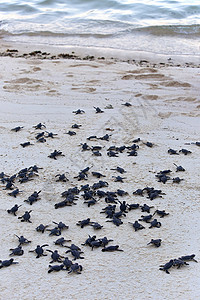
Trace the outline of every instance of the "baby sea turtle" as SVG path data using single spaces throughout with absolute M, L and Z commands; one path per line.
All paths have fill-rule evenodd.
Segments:
M 44 124 L 40 123 L 36 124 L 38 125 L 32 126 L 36 129 L 39 129 L 46 128 L 46 126 Z
M 34 145 L 29 142 L 25 142 L 20 144 L 23 148 L 24 148 L 31 145 Z
M 93 135 L 94 136 L 90 136 L 86 139 L 89 140 L 97 140 L 99 138 L 97 136 Z
M 150 142 L 145 142 L 147 143 L 142 143 L 144 144 L 148 147 L 152 148 L 154 145 L 154 144 Z
M 120 189 L 117 189 L 116 194 L 117 192 L 117 195 L 121 196 L 121 197 L 129 194 L 128 193 L 128 192 L 125 191 Z
M 118 154 L 119 153 L 114 151 L 110 150 L 107 152 L 107 155 L 110 157 L 118 157 L 117 153 Z
M 136 231 L 140 230 L 145 229 L 145 227 L 137 221 L 133 222 L 135 223 L 128 222 L 129 224 L 133 224 L 132 225 L 135 230 Z
M 140 206 L 142 212 L 145 212 L 150 213 L 150 209 L 154 207 L 155 206 L 149 206 L 146 204 L 142 205 L 144 206 Z
M 58 251 L 58 250 L 53 251 L 48 249 L 45 251 L 47 251 L 51 253 L 51 257 L 52 261 L 50 261 L 50 263 L 57 262 L 62 262 L 62 259 L 60 258 L 65 258 L 59 254 Z
M 97 200 L 93 198 L 93 199 L 86 201 L 83 202 L 86 203 L 88 206 L 89 207 L 96 204 L 97 202 Z
M 10 253 L 10 257 L 12 255 L 15 255 L 20 256 L 24 254 L 24 250 L 23 250 L 21 245 L 19 245 L 19 246 L 15 248 L 13 248 L 9 249 L 13 252 Z
M 103 247 L 104 247 L 110 242 L 114 240 L 110 239 L 107 239 L 107 237 L 104 237 L 98 240 L 102 241 L 101 242 Z
M 156 198 L 161 197 L 162 199 L 161 193 L 164 194 L 161 190 L 156 190 L 153 188 L 149 191 L 148 192 L 148 197 L 150 200 L 154 200 Z
M 95 146 L 91 146 L 91 150 L 94 151 L 98 151 L 102 149 L 104 147 L 96 145 Z
M 20 206 L 23 206 L 21 205 L 15 204 L 12 208 L 7 210 L 8 213 L 10 214 L 14 214 L 14 216 L 16 216 L 16 212 L 17 212 Z
M 75 224 L 82 227 L 80 228 L 83 228 L 88 225 L 90 225 L 91 221 L 90 223 L 90 218 L 88 218 L 81 221 L 79 221 Z
M 162 218 L 165 216 L 169 215 L 169 213 L 166 213 L 165 210 L 156 210 L 153 215 L 157 214 Z
M 119 249 L 119 245 L 114 245 L 116 246 L 109 246 L 105 247 L 100 251 L 104 252 L 108 252 L 119 251 L 123 252 L 123 250 L 121 249 Z
M 128 156 L 137 156 L 138 154 L 136 150 L 132 150 L 127 152 L 128 154 Z
M 134 191 L 133 194 L 134 195 L 138 195 L 143 196 L 144 189 L 138 189 Z
M 64 237 L 62 237 L 58 239 L 54 242 L 55 245 L 59 245 L 64 247 L 68 247 L 63 244 L 66 242 L 71 242 L 71 240 L 65 240 Z
M 90 245 L 93 251 L 94 248 L 98 248 L 102 246 L 102 244 L 101 240 L 97 239 L 99 240 L 95 240 L 90 242 Z
M 50 225 L 46 225 L 40 224 L 40 225 L 36 227 L 36 231 L 39 232 L 40 232 L 44 233 L 45 229 Z
M 163 173 L 155 175 L 158 179 L 158 182 L 161 182 L 165 184 L 169 179 L 170 181 L 170 177 L 165 174 L 161 174 Z
M 98 138 L 98 139 L 106 141 L 109 141 L 109 138 L 113 135 L 109 134 L 111 135 L 106 134 L 103 136 Z
M 49 268 L 48 273 L 55 272 L 59 272 L 57 271 L 63 270 L 64 266 L 64 264 L 60 264 L 62 265 L 52 265 L 54 266 L 50 265 L 49 266 L 50 270 Z
M 95 183 L 92 185 L 92 189 L 96 190 L 101 188 L 106 187 L 109 185 L 108 182 L 100 180 L 99 182 Z
M 139 221 L 143 221 L 147 223 L 149 223 L 150 219 L 151 221 L 152 216 L 151 213 L 150 215 L 144 216 L 142 215 L 141 217 L 143 218 L 139 219 Z
M 139 149 L 139 146 L 138 145 L 134 143 L 135 144 L 132 144 L 131 146 L 125 147 L 129 150 L 135 150 Z
M 85 200 L 94 199 L 93 196 L 95 195 L 95 191 L 91 190 L 84 190 L 84 194 L 82 194 L 82 195 Z
M 71 256 L 74 256 L 73 260 L 79 259 L 83 259 L 85 258 L 80 255 L 83 253 L 82 251 L 69 249 L 69 250 L 66 251 L 66 253 L 70 253 L 69 252 L 73 255 Z
M 15 185 L 14 184 L 13 182 L 9 180 L 8 182 L 7 180 L 7 183 L 4 189 L 5 190 L 9 190 L 7 189 L 12 190 L 13 189 Z
M 113 217 L 111 220 L 107 220 L 106 222 L 113 222 L 113 224 L 117 226 L 117 227 L 123 224 L 123 221 L 120 219 L 114 216 Z
M 159 270 L 163 270 L 164 271 L 168 274 L 170 274 L 168 270 L 173 266 L 173 259 L 170 260 L 170 261 L 163 265 L 160 265 L 161 269 L 160 267 Z
M 133 106 L 132 105 L 132 104 L 128 102 L 123 103 L 120 105 L 123 105 L 127 107 Z
M 44 131 L 48 134 L 44 137 L 49 138 L 50 137 L 51 138 L 55 138 L 53 137 L 59 135 L 52 132 Z
M 91 222 L 90 226 L 92 226 L 95 230 L 99 230 L 99 229 L 103 228 L 103 226 L 96 222 Z
M 137 138 L 135 139 L 131 142 L 136 143 L 142 140 L 139 138 Z
M 46 142 L 46 140 L 43 136 L 41 139 L 40 137 L 37 141 L 37 142 L 44 143 Z
M 92 174 L 94 177 L 101 178 L 102 177 L 106 177 L 106 176 L 98 172 L 92 172 Z
M 102 156 L 102 155 L 99 151 L 99 150 L 95 151 L 92 151 L 92 155 L 97 156 Z
M 18 126 L 16 127 L 11 129 L 11 131 L 13 131 L 17 132 L 21 130 L 21 129 L 25 127 L 21 126 Z
M 62 222 L 60 222 L 58 223 L 53 221 L 53 223 L 57 225 L 60 230 L 67 229 L 70 227 Z
M 173 181 L 173 183 L 179 183 L 185 179 L 178 178 L 180 177 L 176 177 L 172 179 Z
M 20 237 L 16 235 L 14 235 L 18 238 L 19 246 L 30 243 L 32 242 L 30 241 L 23 236 L 20 236 Z
M 126 202 L 126 201 L 121 202 L 121 201 L 118 200 L 119 204 L 120 202 L 120 207 L 119 207 L 121 212 L 126 213 L 128 212 L 126 211 L 128 207 L 127 203 Z
M 71 136 L 76 135 L 76 132 L 74 131 L 69 131 L 66 133 L 64 133 L 70 135 Z
M 177 150 L 171 149 L 171 147 L 168 151 L 169 154 L 172 155 L 178 155 Z
M 63 262 L 65 269 L 65 270 L 69 270 L 72 264 L 73 264 L 71 260 L 68 259 L 68 257 L 65 257 L 63 261 Z
M 151 239 L 151 240 L 147 245 L 151 244 L 157 247 L 160 247 L 161 245 L 161 241 L 163 240 L 159 239 Z
M 57 227 L 56 227 L 52 229 L 47 229 L 47 231 L 50 231 L 49 236 L 53 235 L 57 236 L 61 235 L 61 230 Z
M 182 266 L 185 265 L 190 265 L 188 263 L 180 259 L 174 259 L 173 262 L 173 266 L 177 266 L 177 270 L 178 269 Z
M 86 245 L 91 246 L 91 242 L 92 242 L 96 240 L 96 235 L 92 236 L 88 235 L 88 237 L 84 243 L 85 244 L 81 244 L 81 245 L 86 246 Z
M 43 248 L 50 245 L 46 244 L 45 244 L 41 246 L 39 245 L 37 245 L 36 249 L 32 250 L 29 250 L 29 252 L 35 252 L 37 254 L 36 258 L 38 258 L 42 256 L 47 256 L 47 254 L 44 254 L 44 252 Z
M 70 269 L 68 273 L 70 274 L 71 273 L 81 274 L 82 268 L 83 270 L 82 266 L 77 263 L 73 264 L 70 266 Z
M 178 258 L 184 261 L 192 261 L 197 262 L 197 261 L 195 258 L 194 260 L 195 254 L 191 254 L 193 255 L 180 256 L 182 257 Z
M 141 206 L 138 204 L 128 204 L 128 207 L 129 211 L 132 210 L 139 208 Z
M 106 198 L 105 197 L 105 202 L 108 203 L 113 203 L 117 204 L 117 199 L 113 196 L 108 194 Z
M 33 211 L 31 210 L 29 211 L 25 211 L 24 216 L 23 214 L 20 218 L 19 216 L 18 219 L 21 219 L 21 222 L 27 222 L 32 223 L 30 220 L 30 216 L 31 218 L 30 213 Z
M 116 176 L 111 176 L 116 179 L 113 181 L 118 182 L 123 182 L 121 183 L 125 182 L 122 180 L 127 178 L 126 177 Z
M 37 140 L 43 137 L 45 133 L 44 131 L 39 133 L 34 137 L 37 139 Z
M 103 111 L 98 107 L 94 107 L 96 111 L 96 113 L 103 113 L 105 111 Z
M 122 168 L 117 166 L 116 168 L 110 170 L 115 170 L 120 173 L 122 174 L 127 172 Z
M 122 216 L 126 216 L 125 212 L 126 213 L 128 212 L 124 211 L 121 211 L 121 210 L 118 212 L 114 212 L 113 217 L 117 218 L 121 218 Z
M 36 201 L 40 200 L 39 195 L 41 193 L 41 189 L 39 192 L 35 191 L 34 192 L 34 193 L 30 195 L 32 196 L 29 196 L 27 200 L 24 200 L 24 202 L 26 202 L 30 204 L 31 206 L 34 202 L 38 202 Z
M 87 143 L 81 144 L 83 143 L 79 144 L 82 146 L 82 151 L 86 151 L 90 150 L 90 148 L 88 144 Z
M 174 163 L 174 164 L 176 167 L 176 172 L 185 171 L 185 169 L 181 166 L 179 166 Z
M 60 156 L 64 156 L 66 155 L 62 154 L 62 151 L 53 150 L 55 151 L 51 153 L 48 157 L 49 157 L 55 160 L 58 159 L 55 157 Z
M 185 155 L 191 154 L 192 152 L 186 149 L 181 149 L 179 152 L 183 153 Z
M 80 109 L 79 109 L 75 111 L 72 112 L 76 114 L 81 114 L 85 113 L 85 111 Z
M 71 250 L 81 251 L 80 247 L 74 244 L 69 245 L 71 246 L 66 246 L 66 248 L 69 248 Z
M 1 259 L 0 262 L 0 269 L 4 267 L 7 267 L 13 264 L 18 264 L 18 262 L 14 262 L 14 260 L 12 257 L 11 259 L 2 261 Z
M 123 153 L 123 152 L 126 148 L 126 146 L 124 144 L 123 146 L 117 147 L 116 146 L 116 151 L 122 153 Z
M 17 195 L 22 192 L 23 191 L 21 191 L 17 188 L 10 193 L 8 193 L 8 195 L 13 196 L 15 199 Z
M 155 219 L 149 223 L 151 224 L 149 228 L 154 228 L 152 227 L 160 228 L 161 227 L 161 223 L 156 220 L 158 219 Z
M 70 127 L 74 129 L 78 129 L 83 125 L 79 125 L 75 123 L 76 124 L 74 124 Z

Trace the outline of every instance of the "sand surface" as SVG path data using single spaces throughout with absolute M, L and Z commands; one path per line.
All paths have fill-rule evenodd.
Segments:
M 33 243 L 24 246 L 24 255 L 14 258 L 20 264 L 1 269 L 0 292 L 0 299 L 162 299 L 198 299 L 200 294 L 200 264 L 192 262 L 180 269 L 172 268 L 169 275 L 159 270 L 159 266 L 174 258 L 194 253 L 200 261 L 199 239 L 200 221 L 199 174 L 199 147 L 193 144 L 189 145 L 184 144 L 199 141 L 200 124 L 199 99 L 200 68 L 192 67 L 157 66 L 152 67 L 108 60 L 44 60 L 33 58 L 22 58 L 0 57 L 1 70 L 0 77 L 0 133 L 1 137 L 0 152 L 1 171 L 11 176 L 21 169 L 36 164 L 42 168 L 34 180 L 23 184 L 16 182 L 16 186 L 23 191 L 16 199 L 8 195 L 8 191 L 4 190 L 5 185 L 1 184 L 0 196 L 1 200 L 0 215 L 1 243 L 0 260 L 9 259 L 9 249 L 17 247 L 17 240 L 14 234 L 23 235 Z M 149 229 L 149 225 L 141 221 L 146 229 L 135 232 L 128 222 L 133 222 L 142 216 L 141 210 L 130 211 L 127 216 L 122 218 L 123 224 L 118 227 L 106 221 L 105 215 L 99 212 L 107 205 L 102 198 L 96 205 L 88 208 L 80 194 L 76 205 L 55 210 L 54 204 L 62 200 L 61 193 L 71 187 L 92 184 L 99 180 L 92 176 L 91 171 L 98 171 L 104 174 L 109 187 L 103 190 L 115 191 L 119 188 L 129 192 L 129 195 L 118 199 L 133 203 L 153 205 L 152 211 L 165 209 L 170 215 L 164 218 L 156 217 L 162 224 L 161 228 Z M 40 223 L 53 225 L 52 221 L 61 221 L 69 225 L 69 229 L 62 232 L 62 236 L 80 246 L 88 236 L 96 234 L 97 238 L 107 237 L 114 240 L 113 245 L 118 244 L 125 252 L 103 253 L 100 248 L 92 250 L 88 247 L 81 246 L 85 259 L 77 261 L 84 267 L 81 275 L 69 274 L 65 271 L 47 274 L 50 255 L 36 259 L 34 254 L 27 251 L 35 249 L 36 245 L 49 244 L 48 249 L 58 249 L 63 256 L 66 249 L 52 244 L 58 237 L 51 237 L 47 233 L 39 233 L 34 230 Z M 133 140 L 139 136 L 143 142 L 154 142 L 154 147 L 150 148 L 140 142 L 137 157 L 128 157 L 127 150 L 115 157 L 107 157 L 107 149 L 111 146 L 131 145 Z M 151 201 L 145 197 L 131 195 L 134 190 L 148 186 L 163 190 L 166 195 Z M 32 127 L 41 121 L 45 125 L 47 130 L 58 134 L 56 139 L 48 139 L 46 143 L 36 143 L 35 135 L 39 132 Z M 178 176 L 184 179 L 179 185 L 169 181 L 165 184 L 158 182 L 154 174 L 165 169 L 172 169 L 171 178 Z M 19 222 L 18 218 L 5 212 L 15 204 L 23 204 L 16 215 L 20 216 L 27 210 L 32 210 L 31 216 L 32 224 Z M 80 228 L 75 223 L 88 217 L 104 226 L 97 232 L 91 227 Z M 101 158 L 93 156 L 91 151 L 81 151 L 80 143 L 87 142 L 89 146 L 99 145 L 103 146 Z M 122 166 L 127 172 L 123 183 L 115 182 L 112 176 L 121 175 L 109 169 Z M 41 190 L 41 200 L 31 206 L 23 201 L 35 191 Z M 82 168 L 93 165 L 86 181 L 78 181 L 74 178 Z M 87 141 L 86 138 L 92 135 L 102 136 L 107 133 L 111 134 L 110 141 Z M 185 148 L 191 151 L 191 155 L 168 155 L 169 147 L 178 150 Z M 65 156 L 53 161 L 47 156 L 56 149 L 62 151 Z M 65 134 L 75 122 L 82 125 L 75 136 Z M 146 245 L 153 238 L 161 238 L 163 242 L 160 248 Z M 65 173 L 69 180 L 65 183 L 55 182 L 55 175 Z M 176 173 L 174 163 L 185 168 L 185 172 Z M 86 112 L 81 115 L 76 115 L 71 112 L 80 108 Z M 30 141 L 33 145 L 22 149 L 20 143 Z M 17 126 L 25 126 L 19 133 L 10 130 Z M 94 106 L 104 110 L 103 114 L 96 114 Z M 132 103 L 131 108 L 120 105 L 126 101 Z M 113 105 L 113 109 L 104 109 L 109 104 Z

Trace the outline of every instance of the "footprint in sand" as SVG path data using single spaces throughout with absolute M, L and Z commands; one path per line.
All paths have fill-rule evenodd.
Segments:
M 165 75 L 161 74 L 142 74 L 138 75 L 128 74 L 129 75 L 124 75 L 122 78 L 122 80 L 128 80 L 134 78 L 132 79 L 141 80 L 162 80 L 168 78 Z
M 16 91 L 29 91 L 48 90 L 49 88 L 51 89 L 55 86 L 54 82 L 51 82 L 49 81 L 45 84 L 42 80 L 25 77 L 21 77 L 23 78 L 18 78 L 14 80 L 7 81 L 3 81 L 7 84 L 3 86 L 4 89 L 11 92 Z
M 191 87 L 191 84 L 187 83 L 187 82 L 171 81 L 165 81 L 159 84 L 166 87 Z

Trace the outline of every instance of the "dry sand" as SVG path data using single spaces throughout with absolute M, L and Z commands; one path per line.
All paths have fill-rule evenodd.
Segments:
M 44 60 L 36 58 L 22 58 L 0 57 L 1 68 L 0 79 L 1 90 L 0 97 L 0 129 L 1 139 L 0 152 L 1 170 L 11 175 L 23 168 L 36 164 L 43 168 L 35 180 L 18 186 L 23 192 L 15 199 L 9 196 L 1 183 L 1 207 L 0 212 L 1 246 L 0 260 L 9 259 L 9 248 L 17 247 L 17 240 L 14 234 L 23 235 L 33 243 L 24 246 L 24 256 L 14 258 L 20 264 L 1 269 L 0 292 L 0 299 L 152 299 L 198 299 L 200 294 L 200 266 L 194 262 L 178 270 L 174 267 L 169 274 L 159 271 L 159 266 L 170 259 L 194 253 L 200 261 L 199 238 L 200 223 L 199 180 L 199 146 L 184 144 L 199 141 L 200 124 L 199 119 L 200 96 L 199 91 L 200 68 L 180 66 L 181 67 L 145 64 L 134 64 L 110 59 L 102 60 Z M 88 208 L 80 195 L 76 206 L 54 209 L 54 204 L 62 199 L 60 194 L 68 188 L 98 181 L 89 173 L 88 180 L 84 182 L 74 179 L 79 170 L 92 165 L 92 171 L 98 171 L 106 175 L 105 180 L 109 182 L 108 189 L 113 191 L 119 188 L 129 191 L 129 195 L 123 198 L 126 202 L 153 205 L 155 209 L 165 209 L 170 215 L 160 220 L 163 227 L 150 229 L 148 224 L 144 224 L 146 229 L 135 233 L 128 221 L 133 222 L 141 216 L 141 210 L 130 211 L 120 227 L 105 222 L 105 215 L 99 213 L 106 204 L 102 199 L 95 206 Z M 80 246 L 86 239 L 88 235 L 96 234 L 98 238 L 105 236 L 114 240 L 113 244 L 118 244 L 125 252 L 104 253 L 99 249 L 82 248 L 85 259 L 80 261 L 83 267 L 82 275 L 70 275 L 66 272 L 47 274 L 50 256 L 36 259 L 34 254 L 27 251 L 39 245 L 49 243 L 49 249 L 59 249 L 60 254 L 64 254 L 65 249 L 56 247 L 53 243 L 57 237 L 49 237 L 47 232 L 40 234 L 34 230 L 41 223 L 50 225 L 52 221 L 61 221 L 69 225 L 69 229 L 64 231 L 62 235 Z M 106 149 L 112 145 L 131 145 L 133 139 L 139 137 L 156 145 L 151 149 L 141 143 L 137 157 L 128 157 L 126 151 L 117 157 L 110 158 L 106 154 Z M 80 144 L 86 142 L 86 138 L 91 135 L 101 136 L 107 133 L 112 135 L 109 141 L 88 141 L 89 145 L 104 145 L 101 158 L 92 156 L 90 151 L 82 152 Z M 33 126 L 40 122 L 45 123 L 47 130 L 59 134 L 56 139 L 48 139 L 46 143 L 37 143 L 35 139 L 36 131 Z M 152 186 L 163 191 L 166 195 L 151 201 L 145 197 L 132 196 L 133 191 L 147 186 Z M 156 181 L 155 173 L 165 169 L 172 169 L 172 177 L 179 176 L 184 179 L 179 185 L 168 181 L 165 185 Z M 18 217 L 26 211 L 32 209 L 31 218 L 32 224 L 22 222 L 5 211 L 16 203 L 24 205 L 18 209 Z M 105 227 L 99 231 L 94 231 L 92 227 L 79 228 L 75 223 L 88 217 L 93 221 L 97 221 Z M 123 184 L 114 182 L 112 176 L 119 175 L 109 169 L 120 166 L 127 170 Z M 31 206 L 22 202 L 35 190 L 41 190 L 41 200 Z M 167 152 L 168 148 L 178 149 L 187 148 L 192 154 L 170 156 Z M 82 124 L 76 135 L 71 137 L 65 134 L 74 123 Z M 159 249 L 147 245 L 151 238 L 160 238 L 164 241 Z M 69 181 L 65 183 L 55 182 L 55 174 L 69 172 L 67 176 Z M 60 150 L 66 155 L 53 161 L 48 156 L 55 149 Z M 174 163 L 184 166 L 186 172 L 176 173 Z M 30 140 L 34 145 L 23 149 L 19 144 Z M 17 133 L 12 132 L 11 127 L 24 126 L 23 130 Z M 96 114 L 93 106 L 98 106 L 104 110 L 104 114 Z M 75 115 L 71 112 L 79 108 L 83 109 L 85 114 Z M 127 101 L 132 103 L 132 107 L 121 106 Z M 104 109 L 108 104 L 112 104 L 113 109 Z M 109 132 L 106 128 L 115 129 Z

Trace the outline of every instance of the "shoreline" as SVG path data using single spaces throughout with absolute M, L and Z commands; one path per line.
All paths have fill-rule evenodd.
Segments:
M 95 60 L 100 61 L 107 60 L 113 62 L 127 62 L 127 63 L 139 66 L 160 67 L 183 67 L 200 68 L 200 56 L 196 55 L 189 54 L 179 55 L 169 55 L 150 52 L 142 51 L 137 51 L 121 50 L 109 48 L 87 47 L 72 46 L 60 45 L 53 45 L 37 44 L 33 46 L 29 43 L 22 43 L 20 44 L 11 42 L 7 42 L 3 41 L 2 45 L 0 47 L 0 56 L 7 56 L 17 58 L 31 58 L 47 60 L 69 59 L 84 60 Z

